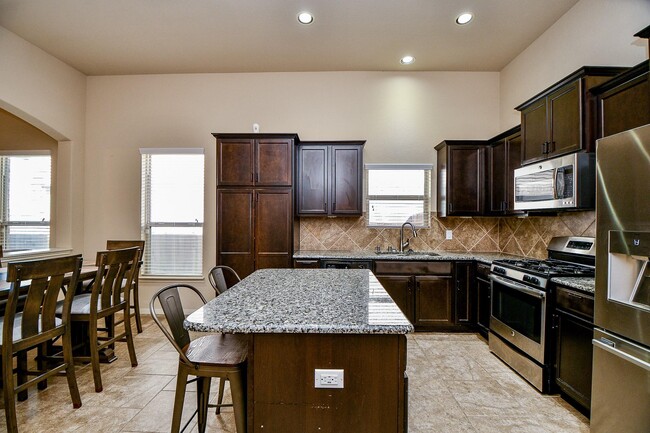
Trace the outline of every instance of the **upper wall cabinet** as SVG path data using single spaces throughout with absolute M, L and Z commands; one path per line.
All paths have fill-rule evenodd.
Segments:
M 594 87 L 604 82 L 626 69 L 613 67 L 583 67 L 516 108 L 521 112 L 522 144 L 522 165 L 549 158 L 581 150 L 593 151 L 597 135 L 596 122 L 596 111 L 588 92 Z
M 488 213 L 497 215 L 514 213 L 514 169 L 521 167 L 521 127 L 517 126 L 489 140 L 488 165 L 488 192 L 487 209 Z
M 436 146 L 437 156 L 437 174 L 438 178 L 437 193 L 437 212 L 440 217 L 453 216 L 474 216 L 484 214 L 485 210 L 487 163 L 486 153 L 487 141 L 446 140 Z
M 596 97 L 598 114 L 598 127 L 599 137 L 607 136 L 631 129 L 650 123 L 650 92 L 649 63 L 647 60 L 591 90 Z
M 296 205 L 297 214 L 301 216 L 350 216 L 362 214 L 363 176 L 363 148 L 365 141 L 338 141 L 336 142 L 301 142 L 297 148 Z
M 293 160 L 294 142 L 298 140 L 296 134 L 213 134 L 217 140 L 217 186 L 292 186 L 293 178 Z

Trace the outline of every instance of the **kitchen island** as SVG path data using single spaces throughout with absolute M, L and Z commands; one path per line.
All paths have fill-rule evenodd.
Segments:
M 308 269 L 264 269 L 257 271 L 188 317 L 184 326 L 190 331 L 250 334 L 247 378 L 247 431 L 258 433 L 272 432 L 295 433 L 312 432 L 361 433 L 405 432 L 406 419 L 406 392 L 405 379 L 406 357 L 406 334 L 414 329 L 372 273 L 366 270 Z M 316 380 L 316 369 L 336 370 L 343 373 L 343 379 L 334 377 L 337 372 L 329 373 L 320 381 Z M 338 382 L 343 388 L 318 388 L 315 382 L 324 383 Z

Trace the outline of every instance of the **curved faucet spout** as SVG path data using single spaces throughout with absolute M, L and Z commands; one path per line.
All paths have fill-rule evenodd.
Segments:
M 407 221 L 407 222 L 403 223 L 400 230 L 400 250 L 399 248 L 400 253 L 403 253 L 405 248 L 409 247 L 409 243 L 411 238 L 407 238 L 405 242 L 404 239 L 404 226 L 409 225 L 411 229 L 413 238 L 417 237 L 417 232 L 413 224 L 412 223 Z

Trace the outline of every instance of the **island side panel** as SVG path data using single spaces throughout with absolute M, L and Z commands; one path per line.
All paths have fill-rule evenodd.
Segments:
M 404 375 L 406 364 L 406 336 L 398 334 L 256 334 L 253 338 L 252 362 L 253 366 L 249 384 L 249 432 L 318 433 L 334 432 L 339 433 L 403 433 L 405 416 Z M 314 371 L 316 369 L 344 369 L 344 389 L 317 389 L 314 385 Z

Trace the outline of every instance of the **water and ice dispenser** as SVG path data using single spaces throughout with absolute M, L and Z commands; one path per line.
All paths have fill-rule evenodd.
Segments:
M 650 232 L 609 231 L 608 276 L 608 300 L 618 302 L 636 308 L 650 311 Z

